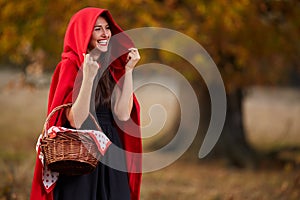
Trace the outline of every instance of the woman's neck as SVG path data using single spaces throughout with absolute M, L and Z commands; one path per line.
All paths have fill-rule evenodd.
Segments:
M 89 49 L 88 52 L 94 61 L 96 61 L 100 58 L 101 52 L 101 51 L 97 49 L 94 49 L 90 51 Z

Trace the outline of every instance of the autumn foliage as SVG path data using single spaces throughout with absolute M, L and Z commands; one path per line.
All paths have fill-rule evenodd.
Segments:
M 192 0 L 183 1 L 177 0 L 148 1 L 138 0 L 116 1 L 112 0 L 98 1 L 87 0 L 79 1 L 66 0 L 62 1 L 54 0 L 50 1 L 46 0 L 39 1 L 27 0 L 22 1 L 12 0 L 1 0 L 0 45 L 0 51 L 1 63 L 11 63 L 18 67 L 26 67 L 34 58 L 38 54 L 44 54 L 43 64 L 46 69 L 53 69 L 60 57 L 65 29 L 72 14 L 81 8 L 88 6 L 94 6 L 108 8 L 121 26 L 126 30 L 133 28 L 149 26 L 165 27 L 184 33 L 199 42 L 210 54 L 220 69 L 228 89 L 252 84 L 275 83 L 287 81 L 289 74 L 299 71 L 298 55 L 300 55 L 300 42 L 299 38 L 300 28 L 300 2 L 295 0 L 279 1 L 266 0 L 262 1 L 256 0 L 227 1 L 221 0 L 202 1 Z

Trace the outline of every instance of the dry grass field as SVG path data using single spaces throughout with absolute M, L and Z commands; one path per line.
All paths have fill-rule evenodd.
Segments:
M 299 153 L 286 152 L 282 157 L 291 159 L 295 162 L 287 162 L 281 165 L 276 165 L 269 162 L 255 170 L 243 170 L 230 167 L 221 161 L 205 161 L 197 160 L 191 161 L 184 158 L 180 159 L 171 165 L 163 169 L 143 175 L 142 194 L 142 200 L 179 200 L 184 199 L 201 200 L 300 200 L 300 158 Z M 29 199 L 30 187 L 33 171 L 35 155 L 35 142 L 42 128 L 46 112 L 47 88 L 37 90 L 20 86 L 17 81 L 19 76 L 14 73 L 6 72 L 0 72 L 0 106 L 1 110 L 0 127 L 0 200 L 24 200 Z M 273 148 L 286 145 L 300 145 L 299 127 L 297 121 L 299 122 L 299 102 L 289 102 L 283 106 L 277 100 L 268 101 L 252 96 L 245 104 L 247 112 L 245 117 L 249 139 L 255 147 L 263 149 L 267 146 Z M 270 122 L 272 116 L 278 120 Z M 272 106 L 271 113 L 267 113 Z M 279 123 L 286 124 L 282 127 Z M 295 106 L 290 109 L 289 105 Z

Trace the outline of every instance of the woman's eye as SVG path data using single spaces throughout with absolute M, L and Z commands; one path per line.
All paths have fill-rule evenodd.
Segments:
M 100 27 L 96 27 L 95 26 L 94 31 L 101 31 L 103 29 L 110 30 L 110 26 L 106 26 L 105 28 L 103 27 L 104 28 Z

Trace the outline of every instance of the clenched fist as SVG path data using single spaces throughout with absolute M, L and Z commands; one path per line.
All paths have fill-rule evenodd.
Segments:
M 97 74 L 99 68 L 101 67 L 99 65 L 96 60 L 95 62 L 92 57 L 92 56 L 89 55 L 91 54 L 83 54 L 84 58 L 83 67 L 83 77 L 92 81 L 93 81 L 95 77 Z
M 133 70 L 136 65 L 140 59 L 140 56 L 137 48 L 132 48 L 128 49 L 129 51 L 127 59 L 127 63 L 125 67 L 126 70 Z

